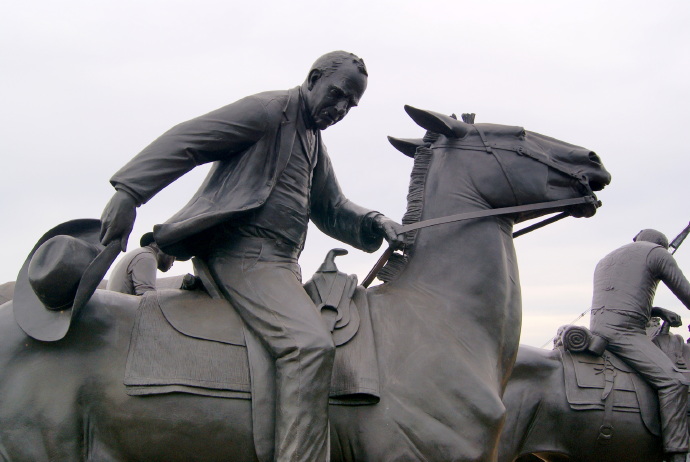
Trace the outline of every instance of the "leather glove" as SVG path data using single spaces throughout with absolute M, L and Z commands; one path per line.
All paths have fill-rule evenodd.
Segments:
M 382 213 L 373 218 L 374 231 L 378 234 L 383 236 L 392 248 L 402 248 L 404 245 L 404 234 L 400 233 L 402 225 L 383 215 Z

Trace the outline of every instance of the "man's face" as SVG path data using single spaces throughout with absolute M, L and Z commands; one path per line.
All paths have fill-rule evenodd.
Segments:
M 352 107 L 357 106 L 366 88 L 367 82 L 367 77 L 359 71 L 355 65 L 350 63 L 343 63 L 336 71 L 326 77 L 318 71 L 312 71 L 309 77 L 307 91 L 305 95 L 310 113 L 316 128 L 323 130 L 343 119 Z
M 167 272 L 173 265 L 176 257 L 166 254 L 160 250 L 157 256 L 157 269 L 163 272 Z

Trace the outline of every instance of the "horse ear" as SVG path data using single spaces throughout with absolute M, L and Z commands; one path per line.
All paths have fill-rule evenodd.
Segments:
M 406 139 L 396 138 L 389 136 L 388 137 L 389 142 L 398 150 L 404 154 L 409 157 L 414 158 L 415 153 L 417 148 L 425 145 L 424 141 L 420 138 L 416 139 Z
M 469 132 L 470 126 L 449 116 L 446 116 L 435 112 L 418 109 L 405 104 L 405 110 L 412 119 L 419 125 L 429 131 L 442 134 L 450 138 L 462 138 Z

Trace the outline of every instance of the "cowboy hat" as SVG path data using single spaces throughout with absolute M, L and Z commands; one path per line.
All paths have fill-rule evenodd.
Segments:
M 101 224 L 97 219 L 79 219 L 60 224 L 46 233 L 33 248 L 18 274 L 13 303 L 14 316 L 21 329 L 32 338 L 43 341 L 56 341 L 64 338 L 73 320 L 91 297 L 114 260 L 120 252 L 119 243 L 114 241 L 105 246 L 100 243 L 99 236 Z

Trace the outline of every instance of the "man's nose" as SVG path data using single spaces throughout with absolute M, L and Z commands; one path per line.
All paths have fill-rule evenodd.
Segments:
M 347 113 L 348 109 L 348 105 L 347 101 L 343 100 L 341 100 L 336 104 L 335 108 L 339 116 L 343 116 Z

